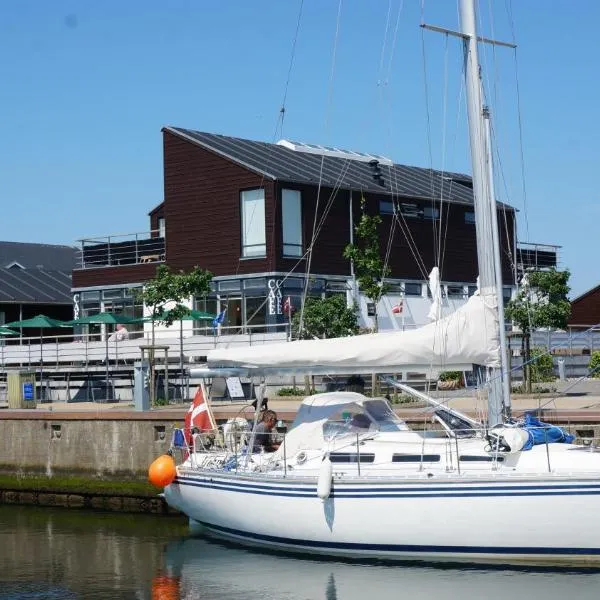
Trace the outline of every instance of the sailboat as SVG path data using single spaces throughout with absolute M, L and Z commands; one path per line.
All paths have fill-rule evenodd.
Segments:
M 588 563 L 600 560 L 600 526 L 597 519 L 600 491 L 600 454 L 576 445 L 559 428 L 548 428 L 538 422 L 520 423 L 511 418 L 504 328 L 498 229 L 491 173 L 489 116 L 483 104 L 479 70 L 474 0 L 460 0 L 461 36 L 463 40 L 479 266 L 479 293 L 451 315 L 416 330 L 365 335 L 352 338 L 301 341 L 255 347 L 215 350 L 208 355 L 208 368 L 191 370 L 194 377 L 233 375 L 258 376 L 287 373 L 391 373 L 427 365 L 459 370 L 477 365 L 489 401 L 486 427 L 460 413 L 438 404 L 434 411 L 439 431 L 411 431 L 384 400 L 350 392 L 316 394 L 303 401 L 292 426 L 275 452 L 253 452 L 255 433 L 240 430 L 222 439 L 198 433 L 171 483 L 164 488 L 164 499 L 209 533 L 243 543 L 290 551 L 336 556 L 452 561 L 519 563 Z

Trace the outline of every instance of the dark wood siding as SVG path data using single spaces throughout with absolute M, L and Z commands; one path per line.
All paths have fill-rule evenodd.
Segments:
M 587 328 L 600 323 L 600 285 L 576 299 L 571 304 L 571 315 L 569 321 L 569 326 L 574 327 Z
M 382 223 L 380 227 L 382 256 L 385 256 L 388 240 L 392 238 L 389 262 L 392 277 L 402 279 L 425 279 L 426 275 L 438 262 L 433 227 L 439 228 L 439 221 L 413 218 L 405 218 L 401 227 L 397 224 L 392 228 L 393 219 L 391 215 L 382 215 Z M 335 195 L 331 189 L 323 188 L 319 198 L 317 224 L 326 215 L 313 252 L 311 272 L 316 274 L 339 275 L 350 275 L 349 262 L 343 258 L 343 249 L 350 242 L 349 225 L 349 192 L 345 190 L 339 191 Z M 443 281 L 475 282 L 477 277 L 476 226 L 465 222 L 465 212 L 472 212 L 472 207 L 455 204 L 445 204 L 442 222 L 442 254 L 441 268 Z M 499 210 L 498 214 L 502 245 L 503 276 L 506 284 L 512 284 L 515 278 L 511 267 L 514 242 L 513 211 Z M 280 183 L 278 187 L 278 207 L 281 201 L 281 188 L 297 189 L 302 192 L 303 214 L 303 233 L 305 250 L 312 239 L 315 210 L 317 203 L 317 189 L 314 187 Z M 288 272 L 298 260 L 282 258 L 281 221 L 279 209 L 274 239 L 277 256 L 277 270 Z M 390 201 L 390 196 L 365 196 L 368 214 L 379 214 L 379 200 Z M 361 194 L 353 191 L 353 217 L 355 224 L 359 221 L 361 214 L 360 206 Z M 424 264 L 424 274 L 414 254 L 420 257 Z M 406 198 L 405 202 L 416 202 L 422 206 L 432 205 Z M 304 271 L 304 261 L 297 267 L 298 271 Z M 411 252 L 411 242 L 416 250 Z M 334 201 L 328 206 L 331 197 Z
M 125 284 L 134 283 L 141 283 L 154 277 L 158 265 L 150 263 L 151 264 L 140 264 L 117 267 L 111 267 L 74 270 L 72 274 L 72 282 L 73 288 L 84 288 L 96 286 Z
M 274 267 L 270 232 L 274 232 L 273 221 L 273 182 L 222 157 L 165 131 L 164 136 L 164 173 L 167 264 L 175 269 L 189 270 L 195 266 L 210 270 L 214 275 L 229 275 L 269 271 Z M 241 259 L 240 190 L 265 187 L 265 213 L 267 237 L 267 259 Z

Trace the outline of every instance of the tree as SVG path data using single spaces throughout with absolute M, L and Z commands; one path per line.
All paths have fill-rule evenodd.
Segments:
M 348 308 L 344 297 L 339 294 L 324 298 L 307 298 L 304 306 L 303 325 L 302 332 L 299 332 L 300 320 L 300 313 L 295 313 L 292 322 L 292 329 L 294 336 L 303 339 L 342 337 L 358 334 L 358 320 L 355 308 Z
M 378 331 L 378 324 L 377 305 L 380 300 L 390 289 L 389 284 L 385 284 L 385 278 L 390 275 L 390 269 L 382 260 L 380 250 L 378 226 L 382 223 L 380 215 L 370 216 L 365 211 L 365 200 L 362 196 L 361 201 L 362 214 L 360 221 L 355 227 L 356 243 L 346 245 L 342 256 L 352 261 L 360 289 L 363 293 L 375 306 L 375 331 Z
M 505 316 L 512 321 L 522 332 L 522 346 L 524 358 L 524 381 L 526 392 L 531 393 L 531 370 L 529 364 L 531 356 L 530 345 L 530 333 L 536 329 L 541 328 L 566 329 L 571 310 L 571 306 L 567 296 L 570 290 L 568 283 L 570 272 L 551 269 L 546 271 L 533 271 L 524 275 L 517 296 L 505 306 Z
M 147 281 L 143 288 L 137 295 L 151 311 L 152 322 L 151 346 L 155 347 L 155 323 L 160 322 L 169 325 L 185 316 L 191 310 L 181 302 L 195 296 L 206 296 L 209 292 L 213 273 L 196 267 L 189 273 L 182 272 L 173 273 L 167 265 L 158 265 L 154 279 Z M 153 347 L 150 351 L 150 390 L 151 400 L 154 401 L 154 384 L 155 360 Z M 170 303 L 175 304 L 166 311 L 166 305 Z

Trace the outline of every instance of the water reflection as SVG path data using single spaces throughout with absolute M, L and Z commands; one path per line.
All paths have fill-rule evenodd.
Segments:
M 110 513 L 29 507 L 0 506 L 0 598 L 15 600 L 39 598 L 83 599 L 108 598 L 114 600 L 151 599 L 151 580 L 162 564 L 164 546 L 171 539 L 184 535 L 188 529 L 184 519 L 164 518 L 147 515 L 121 515 Z
M 570 597 L 596 599 L 600 588 L 600 572 L 501 570 L 372 563 L 355 563 L 299 557 L 253 550 L 189 535 L 186 520 L 163 516 L 106 514 L 84 511 L 0 506 L 0 599 L 21 600 L 43 599 L 90 600 L 109 598 L 115 600 L 364 600 L 384 598 L 409 598 L 415 600 L 440 596 L 447 600 L 475 597 L 504 600 L 508 597 L 543 597 L 548 600 Z
M 597 599 L 600 582 L 600 572 L 542 570 L 465 568 L 424 565 L 361 563 L 316 560 L 245 549 L 199 537 L 170 542 L 165 549 L 164 567 L 171 576 L 178 578 L 181 598 L 235 600 L 246 598 L 270 600 L 365 600 L 371 598 L 410 598 L 410 600 L 440 597 L 463 600 L 469 597 L 485 597 L 491 600 L 504 600 L 508 597 L 543 597 L 548 600 L 573 596 L 573 590 L 577 590 L 576 598 Z

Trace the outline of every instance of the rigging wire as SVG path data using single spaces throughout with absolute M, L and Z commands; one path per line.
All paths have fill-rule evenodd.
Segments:
M 329 118 L 333 93 L 333 85 L 336 63 L 337 49 L 339 36 L 342 6 L 342 0 L 339 0 L 338 7 L 334 40 L 328 89 L 327 104 L 325 120 L 325 129 L 327 132 L 329 125 Z M 312 250 L 313 244 L 311 243 L 311 249 L 308 257 L 305 276 L 305 283 L 299 318 L 299 333 L 302 333 L 304 321 L 304 308 L 305 302 L 308 292 L 310 277 L 310 272 L 312 261 Z M 313 240 L 314 240 L 318 210 L 322 185 L 322 175 L 325 155 L 322 155 L 316 202 L 315 205 L 315 214 L 313 224 Z
M 288 91 L 295 58 L 297 42 L 300 28 L 303 10 L 304 0 L 300 0 L 300 5 L 297 20 L 295 32 L 293 40 L 289 65 L 285 84 L 283 97 L 280 110 L 280 127 L 281 135 L 283 138 L 283 127 L 286 110 L 286 104 Z
M 432 209 L 435 209 L 434 175 L 433 172 L 433 158 L 431 128 L 431 119 L 429 103 L 429 96 L 427 72 L 425 36 L 425 29 L 421 26 L 421 44 L 423 75 L 423 80 L 425 100 L 426 122 L 427 144 L 429 159 L 430 189 L 430 195 L 432 199 Z M 434 220 L 432 220 L 433 246 L 434 258 L 436 255 L 436 251 L 438 246 L 437 237 L 437 233 Z M 425 0 L 421 1 L 421 24 L 425 24 L 424 14 L 425 4 Z
M 444 72 L 443 108 L 442 111 L 443 115 L 442 130 L 442 167 L 440 173 L 440 185 L 439 216 L 438 243 L 435 256 L 439 267 L 441 276 L 443 266 L 441 262 L 442 248 L 442 231 L 443 217 L 444 199 L 445 177 L 446 151 L 447 110 L 448 90 L 448 55 L 449 35 L 445 34 Z M 435 204 L 433 201 L 434 210 L 435 211 Z M 433 221 L 435 225 L 435 218 L 433 218 Z M 435 217 L 435 213 L 431 216 Z
M 521 98 L 519 80 L 517 52 L 516 46 L 513 51 L 514 61 L 518 120 L 519 140 L 520 160 L 522 184 L 523 204 L 523 208 L 527 239 L 530 239 L 527 200 L 527 195 L 526 176 L 523 143 L 523 129 L 521 103 Z M 516 44 L 516 38 L 514 21 L 512 9 L 512 0 L 506 1 L 506 7 L 510 25 L 513 44 Z

